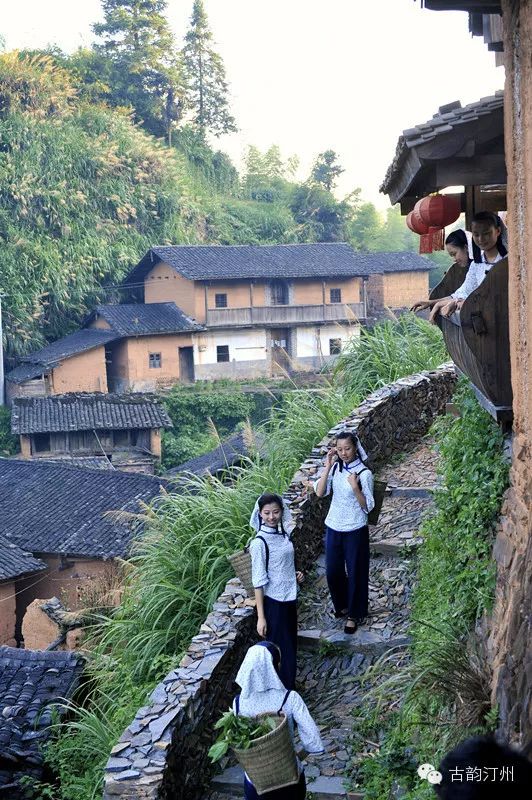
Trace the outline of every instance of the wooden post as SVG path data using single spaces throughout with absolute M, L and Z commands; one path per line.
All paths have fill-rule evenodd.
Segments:
M 323 319 L 325 322 L 326 318 L 326 285 L 325 281 L 322 281 L 322 295 L 323 315 Z
M 205 323 L 208 324 L 208 283 L 207 281 L 204 285 L 204 292 L 205 312 Z
M 253 322 L 253 308 L 254 304 L 253 287 L 253 282 L 251 279 L 249 287 L 250 303 L 250 321 Z

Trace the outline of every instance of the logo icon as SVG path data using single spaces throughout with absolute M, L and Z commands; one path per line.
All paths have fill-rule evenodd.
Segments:
M 435 768 L 432 764 L 428 763 L 424 763 L 418 767 L 417 772 L 418 776 L 423 780 L 427 780 L 432 785 L 436 784 L 440 784 L 442 781 L 442 774 L 438 771 Z

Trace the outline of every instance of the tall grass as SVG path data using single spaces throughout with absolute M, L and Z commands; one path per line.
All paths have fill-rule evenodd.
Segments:
M 343 382 L 345 390 L 365 394 L 379 387 L 392 382 L 403 376 L 437 367 L 448 358 L 441 334 L 438 328 L 412 314 L 405 314 L 394 320 L 385 321 L 371 330 L 362 329 L 360 338 L 351 341 L 338 358 L 335 367 L 335 377 Z
M 87 714 L 105 715 L 107 728 L 118 733 L 117 714 L 121 724 L 132 718 L 151 688 L 177 661 L 208 612 L 230 574 L 225 556 L 244 544 L 250 533 L 248 522 L 255 499 L 264 489 L 283 493 L 301 462 L 327 431 L 355 407 L 368 391 L 385 383 L 393 369 L 381 348 L 381 331 L 377 328 L 363 337 L 363 346 L 367 358 L 373 345 L 379 365 L 370 384 L 363 375 L 358 386 L 352 379 L 346 389 L 339 370 L 333 382 L 318 391 L 295 390 L 285 396 L 281 405 L 273 409 L 271 417 L 260 429 L 261 456 L 252 457 L 237 471 L 230 487 L 213 478 L 190 477 L 179 493 L 159 497 L 146 512 L 146 531 L 136 544 L 121 607 L 101 621 L 94 631 L 96 637 L 90 671 L 93 679 L 92 708 L 84 713 L 82 730 L 66 725 L 63 734 L 53 748 L 52 760 L 61 777 L 61 800 L 87 800 L 79 788 L 90 772 L 90 780 L 99 787 L 108 752 L 102 750 L 100 759 L 79 772 L 82 753 L 93 749 Z M 397 335 L 402 341 L 401 349 L 419 348 L 419 332 L 397 323 Z M 101 730 L 95 722 L 94 730 Z

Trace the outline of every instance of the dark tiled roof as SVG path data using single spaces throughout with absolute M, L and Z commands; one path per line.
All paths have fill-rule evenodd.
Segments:
M 216 448 L 207 453 L 192 459 L 176 467 L 169 470 L 166 474 L 168 476 L 176 476 L 186 472 L 202 475 L 209 473 L 214 474 L 236 464 L 249 454 L 241 432 L 232 436 L 223 442 Z
M 22 365 L 9 372 L 6 376 L 6 380 L 16 383 L 21 383 L 39 375 L 56 365 L 65 359 L 77 354 L 105 344 L 117 338 L 117 334 L 112 331 L 97 329 L 80 330 L 49 344 L 41 349 L 21 358 Z
M 39 571 L 46 568 L 46 564 L 20 548 L 12 542 L 0 536 L 0 581 L 12 579 L 22 575 Z
M 121 336 L 144 335 L 166 333 L 175 333 L 202 329 L 203 328 L 187 316 L 172 301 L 163 303 L 101 305 L 96 308 L 89 319 L 94 318 L 96 313 L 106 320 L 114 331 Z
M 38 770 L 43 764 L 42 746 L 51 735 L 52 711 L 54 707 L 61 713 L 61 701 L 71 697 L 80 679 L 85 660 L 77 654 L 62 651 L 54 652 L 17 649 L 1 645 L 0 650 L 0 795 L 7 799 L 21 796 L 16 785 L 22 774 Z
M 383 182 L 380 188 L 380 192 L 387 193 L 395 176 L 401 169 L 409 151 L 413 148 L 423 145 L 435 139 L 440 135 L 450 133 L 454 130 L 500 110 L 502 113 L 504 92 L 499 90 L 492 96 L 485 97 L 478 101 L 462 107 L 459 101 L 454 102 L 441 107 L 431 119 L 412 128 L 404 130 L 399 138 L 394 159 L 388 169 Z
M 152 248 L 128 277 L 126 282 L 142 278 L 159 261 L 164 261 L 189 280 L 272 278 L 295 278 L 364 276 L 383 272 L 383 265 L 388 265 L 388 271 L 392 271 L 397 258 L 397 253 L 356 253 L 348 243 L 321 243 L 319 244 L 236 246 L 177 246 Z M 412 269 L 420 269 L 417 255 L 412 253 L 402 253 L 401 257 L 411 257 Z M 427 270 L 426 261 L 423 268 Z
M 26 398 L 14 399 L 12 408 L 11 429 L 14 434 L 26 434 L 44 432 L 58 432 L 103 429 L 147 429 L 172 427 L 172 423 L 163 405 L 154 397 L 144 394 L 129 394 L 121 395 L 97 393 L 71 394 L 46 397 Z
M 13 383 L 22 383 L 40 377 L 48 368 L 41 364 L 26 363 L 15 368 L 6 374 L 6 381 Z
M 107 471 L 12 459 L 0 459 L 0 536 L 33 553 L 51 554 L 60 553 L 91 558 L 109 558 L 126 555 L 134 533 L 130 526 L 106 516 L 106 512 L 119 510 L 139 512 L 141 502 L 148 503 L 158 495 L 165 481 L 154 477 L 115 470 Z

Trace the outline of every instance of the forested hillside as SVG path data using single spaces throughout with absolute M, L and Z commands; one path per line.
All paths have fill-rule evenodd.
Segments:
M 202 2 L 196 0 L 183 51 L 173 50 L 172 37 L 163 14 L 165 3 L 160 0 L 140 4 L 135 0 L 104 0 L 105 23 L 93 27 L 100 40 L 92 48 L 68 56 L 52 48 L 47 52 L 11 52 L 0 55 L 0 237 L 2 252 L 0 279 L 4 317 L 4 345 L 8 356 L 20 355 L 72 330 L 95 303 L 121 299 L 116 284 L 153 244 L 206 243 L 238 244 L 350 240 L 357 249 L 382 250 L 415 249 L 417 239 L 406 230 L 396 210 L 390 209 L 384 220 L 370 203 L 362 203 L 357 189 L 341 201 L 333 193 L 336 177 L 343 171 L 333 150 L 318 155 L 308 180 L 296 182 L 297 157 L 284 159 L 276 145 L 263 153 L 249 146 L 242 176 L 225 155 L 212 147 L 213 137 L 236 127 L 228 108 L 226 79 L 221 60 L 214 50 Z M 139 21 L 137 11 L 141 5 L 144 15 Z

